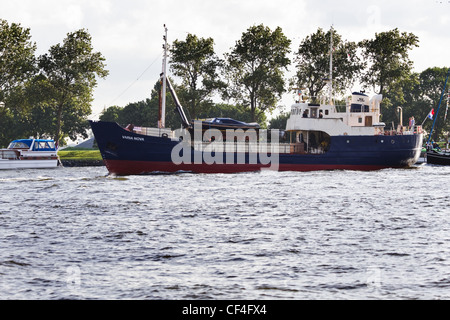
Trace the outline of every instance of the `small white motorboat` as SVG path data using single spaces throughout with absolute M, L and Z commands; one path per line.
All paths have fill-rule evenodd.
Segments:
M 12 141 L 6 149 L 0 149 L 0 169 L 27 169 L 50 168 L 56 168 L 58 165 L 58 160 L 57 149 L 53 140 L 47 139 L 21 139 Z

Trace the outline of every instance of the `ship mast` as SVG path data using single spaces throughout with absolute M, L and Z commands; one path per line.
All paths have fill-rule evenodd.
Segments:
M 165 34 L 163 38 L 164 40 L 164 46 L 163 44 L 164 53 L 162 69 L 162 85 L 161 104 L 160 113 L 159 128 L 165 128 L 165 122 L 166 104 L 166 100 L 167 80 L 166 82 L 167 76 L 167 51 L 168 47 L 167 42 L 167 33 L 168 29 L 164 23 Z
M 330 61 L 329 80 L 329 104 L 332 105 L 333 105 L 333 27 L 332 25 L 330 32 Z

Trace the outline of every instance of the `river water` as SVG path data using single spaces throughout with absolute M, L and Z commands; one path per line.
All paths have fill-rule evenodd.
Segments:
M 392 169 L 370 172 L 342 171 L 308 172 L 279 172 L 265 171 L 256 173 L 203 175 L 187 174 L 118 177 L 108 176 L 105 167 L 65 168 L 47 170 L 0 171 L 0 299 L 97 299 L 202 300 L 269 299 L 273 300 L 324 299 L 450 299 L 450 224 L 449 191 L 450 167 L 421 165 L 410 169 Z

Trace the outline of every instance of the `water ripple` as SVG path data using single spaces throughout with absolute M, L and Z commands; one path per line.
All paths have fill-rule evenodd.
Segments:
M 1 202 L 0 215 L 0 298 L 7 299 L 449 299 L 450 216 L 440 186 L 446 185 L 450 168 L 423 165 L 416 170 L 384 170 L 372 172 L 339 171 L 302 173 L 264 171 L 259 173 L 220 175 L 196 175 L 188 174 L 118 177 L 108 176 L 103 168 L 68 168 L 53 170 L 0 171 Z

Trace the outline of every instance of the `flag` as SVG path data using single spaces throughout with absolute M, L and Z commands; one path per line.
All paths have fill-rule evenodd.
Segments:
M 428 115 L 428 118 L 432 120 L 433 120 L 433 117 L 435 113 L 434 114 L 434 109 L 432 109 Z

